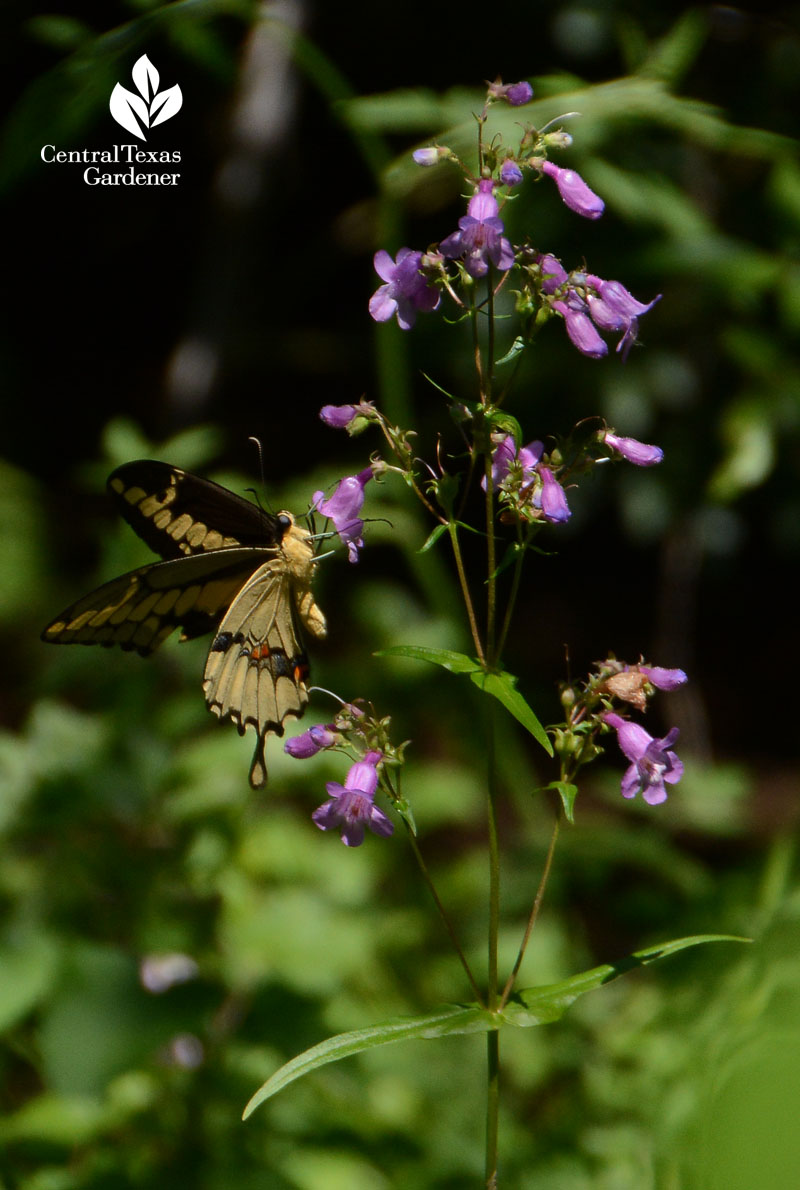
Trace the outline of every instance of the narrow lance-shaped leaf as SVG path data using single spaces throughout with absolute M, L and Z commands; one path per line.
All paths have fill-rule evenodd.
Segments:
M 260 1104 L 297 1079 L 326 1064 L 382 1045 L 405 1040 L 428 1039 L 447 1035 L 489 1031 L 498 1027 L 498 1022 L 494 1016 L 478 1005 L 457 1006 L 447 1006 L 421 1017 L 398 1018 L 373 1026 L 334 1036 L 306 1051 L 286 1064 L 273 1074 L 251 1098 L 242 1116 L 246 1120 Z
M 424 1016 L 397 1019 L 332 1037 L 297 1056 L 274 1073 L 251 1098 L 242 1116 L 246 1120 L 259 1105 L 297 1079 L 329 1063 L 390 1043 L 493 1031 L 505 1026 L 528 1027 L 555 1022 L 581 996 L 630 971 L 692 946 L 715 941 L 749 941 L 729 935 L 699 935 L 675 940 L 641 950 L 624 959 L 589 970 L 560 983 L 527 989 L 516 994 L 501 1012 L 493 1013 L 479 1005 L 448 1005 Z

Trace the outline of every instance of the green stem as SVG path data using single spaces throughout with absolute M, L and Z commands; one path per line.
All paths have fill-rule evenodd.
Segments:
M 480 662 L 485 665 L 486 659 L 479 631 L 476 617 L 464 567 L 456 524 L 452 520 L 447 524 L 459 580 L 467 614 L 476 654 Z
M 490 705 L 487 709 L 487 808 L 489 855 L 489 901 L 487 1006 L 490 1011 L 496 1010 L 498 991 L 498 952 L 500 885 L 499 849 L 498 843 L 495 727 L 495 711 Z M 486 1131 L 486 1187 L 495 1187 L 498 1150 L 499 1080 L 499 1030 L 487 1033 L 487 1108 Z
M 542 874 L 516 960 L 502 993 L 499 1007 L 502 1012 L 510 996 L 541 907 L 550 873 L 561 822 L 561 809 L 559 809 L 554 825 Z
M 436 905 L 477 1001 L 483 1004 L 483 998 L 465 955 L 458 940 L 455 929 L 439 896 L 417 842 L 416 838 L 406 822 L 406 827 L 410 843 L 422 875 Z
M 496 1190 L 497 1183 L 499 1097 L 499 1030 L 492 1030 L 487 1035 L 487 1068 L 488 1074 L 486 1136 L 485 1183 L 487 1190 Z

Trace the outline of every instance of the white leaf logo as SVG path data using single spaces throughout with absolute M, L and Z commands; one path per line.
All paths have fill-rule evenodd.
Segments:
M 109 106 L 112 117 L 124 128 L 142 140 L 147 139 L 145 130 L 163 122 L 176 114 L 182 106 L 182 92 L 177 84 L 161 92 L 158 91 L 160 79 L 159 73 L 147 56 L 143 54 L 132 67 L 132 78 L 139 94 L 129 91 L 120 84 L 116 84 L 110 97 Z

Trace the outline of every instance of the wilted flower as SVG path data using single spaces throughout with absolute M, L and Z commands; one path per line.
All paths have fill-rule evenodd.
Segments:
M 436 309 L 440 301 L 440 294 L 419 270 L 423 253 L 404 247 L 399 250 L 395 262 L 385 250 L 379 250 L 374 257 L 374 267 L 386 284 L 380 286 L 372 296 L 369 303 L 369 312 L 375 321 L 384 322 L 396 315 L 399 326 L 406 331 L 414 326 L 418 311 L 428 312 Z
M 364 502 L 364 490 L 366 485 L 373 476 L 372 468 L 368 467 L 355 476 L 346 477 L 339 481 L 332 495 L 326 500 L 322 491 L 318 491 L 313 495 L 312 508 L 333 521 L 334 527 L 342 542 L 348 546 L 348 559 L 354 563 L 358 561 L 358 550 L 363 547 L 362 534 L 364 523 L 359 514 Z
M 542 291 L 546 294 L 551 294 L 568 281 L 569 276 L 559 260 L 551 254 L 543 254 L 538 257 L 538 261 L 542 275 Z
M 326 725 L 314 725 L 302 733 L 288 740 L 284 745 L 284 749 L 287 753 L 295 758 L 302 759 L 310 758 L 320 751 L 332 746 L 339 738 L 333 723 Z
M 468 201 L 468 214 L 459 220 L 459 229 L 440 243 L 440 250 L 447 259 L 463 257 L 465 270 L 474 278 L 483 277 L 488 271 L 490 264 L 502 270 L 508 270 L 514 263 L 514 251 L 508 239 L 502 235 L 504 228 L 503 222 L 498 216 L 499 205 L 493 194 L 493 179 L 481 179 L 476 194 Z
M 628 461 L 638 466 L 650 466 L 660 463 L 663 458 L 663 451 L 659 446 L 645 444 L 628 437 L 621 437 L 607 430 L 604 439 L 605 444 L 615 451 Z
M 562 199 L 569 208 L 584 217 L 597 220 L 603 213 L 605 204 L 603 200 L 585 183 L 578 173 L 573 170 L 560 167 L 549 161 L 543 161 L 541 171 L 555 181 Z
M 330 799 L 313 812 L 312 819 L 321 830 L 341 829 L 342 842 L 347 846 L 356 847 L 363 842 L 365 826 L 377 835 L 388 836 L 393 833 L 393 824 L 384 812 L 374 805 L 374 797 L 378 783 L 377 765 L 381 759 L 380 751 L 371 751 L 350 767 L 344 785 L 337 782 L 328 782 L 325 786 Z
M 621 792 L 624 797 L 631 798 L 641 791 L 645 801 L 652 805 L 659 804 L 668 798 L 665 784 L 676 784 L 683 774 L 683 765 L 675 752 L 671 750 L 679 734 L 678 728 L 672 728 L 663 739 L 654 739 L 642 726 L 624 719 L 616 713 L 610 712 L 604 715 L 604 720 L 617 731 L 618 743 L 623 753 L 631 762 L 622 779 Z

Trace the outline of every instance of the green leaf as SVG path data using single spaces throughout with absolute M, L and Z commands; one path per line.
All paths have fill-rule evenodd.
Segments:
M 500 358 L 496 362 L 495 366 L 497 367 L 513 361 L 517 356 L 523 352 L 528 344 L 528 340 L 521 336 L 516 336 L 508 351 Z
M 582 995 L 616 979 L 630 971 L 664 958 L 690 947 L 711 942 L 749 942 L 749 939 L 727 935 L 699 935 L 686 937 L 646 948 L 613 963 L 605 964 L 574 976 L 560 983 L 522 990 L 512 997 L 502 1014 L 505 1023 L 519 1027 L 527 1027 L 554 1022 Z
M 561 798 L 566 818 L 572 824 L 574 824 L 574 804 L 578 791 L 578 786 L 570 783 L 558 780 L 554 780 L 547 785 L 539 788 L 536 792 L 542 792 L 549 789 L 556 790 Z
M 282 1066 L 252 1096 L 243 1113 L 246 1120 L 263 1102 L 297 1079 L 329 1063 L 390 1043 L 493 1031 L 505 1026 L 528 1027 L 555 1022 L 581 996 L 628 972 L 689 947 L 713 941 L 750 941 L 727 935 L 699 935 L 680 939 L 643 949 L 624 959 L 589 970 L 560 983 L 527 989 L 516 994 L 501 1012 L 493 1013 L 479 1005 L 447 1005 L 423 1016 L 395 1018 L 386 1022 L 335 1036 L 311 1048 Z
M 293 1081 L 328 1063 L 383 1045 L 399 1041 L 436 1038 L 449 1035 L 489 1031 L 498 1027 L 498 1018 L 478 1005 L 444 1007 L 425 1016 L 396 1018 L 387 1022 L 335 1036 L 311 1048 L 284 1065 L 263 1084 L 250 1100 L 242 1114 L 246 1120 L 259 1105 Z
M 486 419 L 492 432 L 500 432 L 509 434 L 513 437 L 516 448 L 520 448 L 522 444 L 522 429 L 518 420 L 504 410 L 493 410 L 487 414 Z
M 377 652 L 376 656 L 397 656 L 427 661 L 441 666 L 451 672 L 468 674 L 478 688 L 496 698 L 539 742 L 549 755 L 553 756 L 553 748 L 547 733 L 525 699 L 515 688 L 516 678 L 507 672 L 487 673 L 476 660 L 458 652 L 421 646 L 404 645 L 391 647 Z
M 447 529 L 447 525 L 438 524 L 432 531 L 424 543 L 420 548 L 418 552 L 423 553 L 427 552 L 436 542 L 439 538 Z
M 387 648 L 379 651 L 374 655 L 381 656 L 397 656 L 426 661 L 440 666 L 454 673 L 472 673 L 481 670 L 480 663 L 476 660 L 456 651 L 409 645 L 401 645 Z
M 552 744 L 544 728 L 531 708 L 524 698 L 515 688 L 516 677 L 506 672 L 488 673 L 479 669 L 470 673 L 470 678 L 480 689 L 496 698 L 537 740 L 550 756 L 554 755 Z

